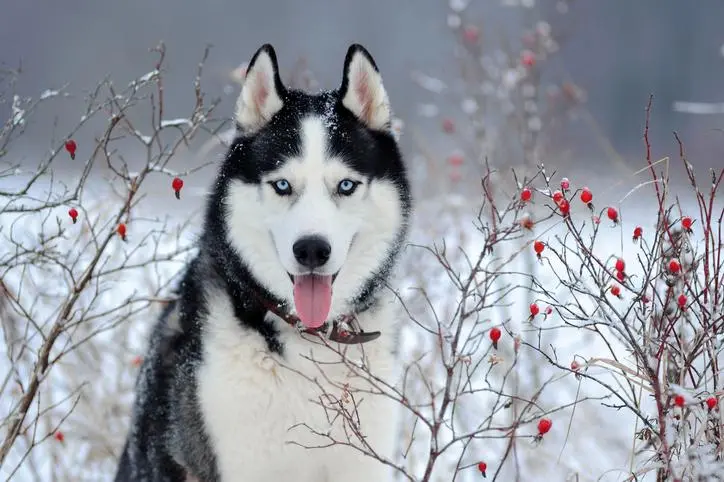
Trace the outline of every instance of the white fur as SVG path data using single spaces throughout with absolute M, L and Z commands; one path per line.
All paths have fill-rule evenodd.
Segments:
M 396 187 L 389 181 L 377 179 L 368 184 L 368 179 L 345 165 L 341 160 L 330 157 L 327 152 L 327 129 L 321 117 L 309 117 L 302 122 L 302 156 L 285 161 L 279 169 L 263 179 L 261 185 L 252 185 L 237 181 L 231 183 L 228 199 L 228 211 L 229 241 L 246 261 L 254 276 L 268 291 L 293 304 L 293 285 L 287 273 L 298 274 L 303 271 L 294 258 L 292 248 L 294 242 L 304 235 L 316 234 L 325 237 L 332 247 L 331 257 L 324 269 L 327 274 L 339 273 L 333 286 L 331 319 L 351 310 L 348 301 L 355 296 L 372 271 L 377 269 L 395 240 L 402 220 L 402 211 Z M 365 182 L 348 198 L 335 195 L 337 184 L 346 178 Z M 278 196 L 266 181 L 287 179 L 296 193 L 291 196 Z
M 373 129 L 381 130 L 390 128 L 391 116 L 391 111 L 387 94 L 382 82 L 382 77 L 365 55 L 358 51 L 353 56 L 346 73 L 349 82 L 347 90 L 342 100 L 342 104 L 359 118 L 363 122 Z
M 324 346 L 303 338 L 296 330 L 272 315 L 268 315 L 278 328 L 285 355 L 271 353 L 260 333 L 243 328 L 235 318 L 230 302 L 223 293 L 208 292 L 210 312 L 205 322 L 203 365 L 198 370 L 198 393 L 202 412 L 223 482 L 376 482 L 390 479 L 390 468 L 346 446 L 309 449 L 286 443 L 291 440 L 306 446 L 326 445 L 330 441 L 313 436 L 306 427 L 290 428 L 302 422 L 323 432 L 331 430 L 336 438 L 345 440 L 338 423 L 330 428 L 328 415 L 316 402 L 324 392 L 341 398 L 341 390 L 326 380 L 368 390 L 364 381 L 351 377 L 346 366 L 324 363 L 324 377 L 315 364 L 304 357 L 326 362 L 338 362 L 340 357 Z M 293 243 L 302 236 L 314 234 L 326 237 L 333 249 L 326 271 L 330 274 L 340 271 L 333 286 L 331 318 L 350 311 L 349 302 L 373 270 L 377 270 L 395 241 L 403 216 L 396 186 L 385 180 L 369 180 L 329 154 L 326 119 L 311 117 L 303 120 L 301 156 L 286 160 L 258 186 L 235 181 L 230 185 L 227 204 L 230 243 L 246 261 L 254 277 L 275 295 L 293 304 L 293 286 L 288 274 L 302 271 L 292 254 Z M 373 374 L 393 384 L 398 376 L 393 351 L 396 312 L 390 295 L 377 306 L 358 317 L 365 330 L 380 330 L 383 336 L 369 344 L 347 346 L 347 356 L 353 360 L 366 359 Z M 394 460 L 397 404 L 385 395 L 357 394 L 361 428 L 373 450 L 384 457 Z M 338 183 L 345 178 L 365 182 L 348 198 L 335 194 Z M 266 181 L 288 179 L 295 193 L 290 196 L 278 196 Z M 317 379 L 322 388 L 309 380 L 306 376 Z
M 337 440 L 346 440 L 338 422 L 331 426 L 322 407 L 314 403 L 325 393 L 341 398 L 343 391 L 327 383 L 326 379 L 360 388 L 370 388 L 363 381 L 349 377 L 348 369 L 340 364 L 324 364 L 324 378 L 315 365 L 304 356 L 323 362 L 336 362 L 340 358 L 327 348 L 303 339 L 297 331 L 273 316 L 285 348 L 284 357 L 268 352 L 264 339 L 256 332 L 242 328 L 234 317 L 232 308 L 227 298 L 212 294 L 204 339 L 204 362 L 199 371 L 198 391 L 201 408 L 216 456 L 221 482 L 258 482 L 281 481 L 308 482 L 380 482 L 390 479 L 390 468 L 348 447 L 338 446 L 312 449 L 289 443 L 294 442 L 307 447 L 327 445 L 330 440 L 314 436 L 306 427 L 294 425 L 303 423 L 323 433 L 330 431 Z M 396 433 L 396 403 L 382 395 L 358 394 L 357 407 L 362 431 L 375 452 L 393 461 Z M 347 357 L 352 360 L 362 359 L 362 349 L 375 376 L 392 381 L 396 375 L 395 361 L 391 351 L 393 340 L 391 326 L 394 322 L 394 308 L 387 302 L 374 312 L 360 314 L 360 322 L 371 330 L 380 329 L 384 335 L 370 344 L 349 346 Z M 319 380 L 322 390 L 300 374 Z
M 268 53 L 262 50 L 246 74 L 243 84 L 241 93 L 237 101 L 236 110 L 236 120 L 245 132 L 252 132 L 263 126 L 269 119 L 283 107 L 283 102 L 275 86 L 276 67 Z

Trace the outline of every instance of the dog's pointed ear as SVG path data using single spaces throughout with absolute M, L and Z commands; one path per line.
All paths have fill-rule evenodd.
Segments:
M 285 88 L 280 78 L 276 54 L 273 47 L 269 44 L 264 44 L 253 56 L 247 68 L 241 91 L 236 107 L 236 120 L 239 127 L 243 132 L 253 132 L 264 126 L 283 106 L 283 100 L 285 92 Z
M 358 44 L 354 44 L 349 47 L 344 63 L 343 80 L 339 91 L 342 104 L 356 116 L 359 120 L 372 129 L 381 130 L 389 130 L 391 122 L 391 112 L 387 94 L 383 85 L 380 73 L 372 57 L 366 49 Z

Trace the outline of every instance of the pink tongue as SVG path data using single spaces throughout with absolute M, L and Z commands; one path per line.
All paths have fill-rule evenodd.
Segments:
M 316 328 L 322 325 L 326 321 L 330 311 L 332 294 L 332 276 L 325 276 L 313 274 L 294 276 L 294 301 L 297 314 L 304 325 L 309 328 Z

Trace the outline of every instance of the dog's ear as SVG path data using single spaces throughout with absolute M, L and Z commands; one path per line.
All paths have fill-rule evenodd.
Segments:
M 387 94 L 383 85 L 380 73 L 372 57 L 366 49 L 360 45 L 354 44 L 349 47 L 345 60 L 342 85 L 339 90 L 342 104 L 356 116 L 359 120 L 372 129 L 381 130 L 389 130 L 391 122 L 391 112 Z
M 248 66 L 236 107 L 236 121 L 241 130 L 248 133 L 256 131 L 263 126 L 282 108 L 285 89 L 280 77 L 276 55 L 273 47 L 269 44 L 264 44 L 253 56 Z

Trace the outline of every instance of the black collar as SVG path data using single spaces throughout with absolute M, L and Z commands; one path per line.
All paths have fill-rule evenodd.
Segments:
M 304 326 L 298 317 L 283 309 L 283 305 L 276 304 L 257 294 L 257 298 L 268 311 L 274 314 L 283 320 L 289 325 L 298 329 L 301 333 L 312 334 L 321 337 L 325 336 L 331 341 L 343 344 L 361 344 L 378 339 L 381 335 L 381 331 L 367 332 L 363 331 L 359 325 L 356 315 L 352 313 L 343 315 L 330 322 L 326 322 L 318 328 L 308 328 Z M 331 332 L 328 331 L 331 324 Z

